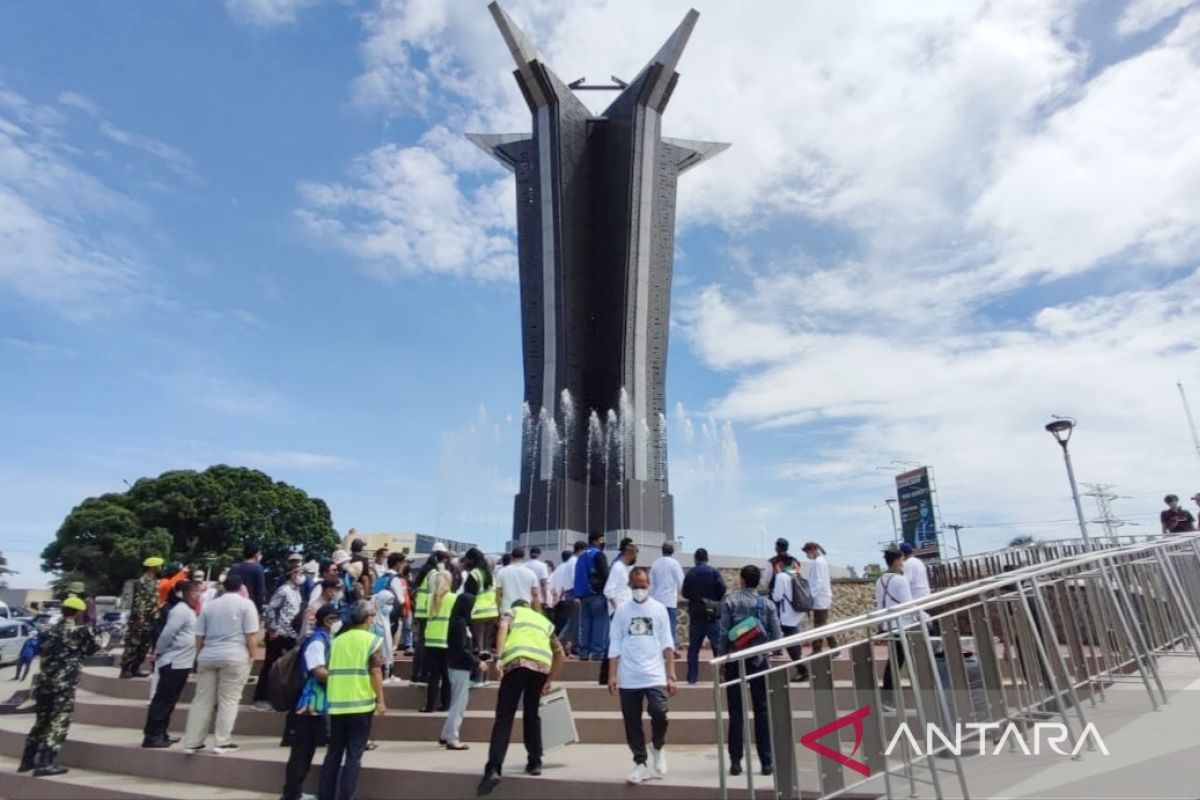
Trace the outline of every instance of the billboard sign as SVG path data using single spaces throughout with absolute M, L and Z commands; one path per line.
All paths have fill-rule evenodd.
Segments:
M 936 554 L 938 546 L 937 537 L 938 528 L 928 467 L 921 467 L 896 476 L 897 492 L 903 539 L 917 551 L 925 551 L 930 554 Z

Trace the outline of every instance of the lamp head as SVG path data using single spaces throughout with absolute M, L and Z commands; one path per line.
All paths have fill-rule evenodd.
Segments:
M 1074 419 L 1066 418 L 1055 418 L 1055 420 L 1045 425 L 1045 429 L 1053 436 L 1059 444 L 1065 447 L 1071 436 L 1075 423 Z

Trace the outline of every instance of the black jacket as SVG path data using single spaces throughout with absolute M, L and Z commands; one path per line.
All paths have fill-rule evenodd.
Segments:
M 473 671 L 478 667 L 479 663 L 470 634 L 470 622 L 476 596 L 465 592 L 457 595 L 449 622 L 446 659 L 448 668 Z

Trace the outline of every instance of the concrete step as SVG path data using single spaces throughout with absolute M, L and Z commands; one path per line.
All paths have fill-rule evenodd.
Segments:
M 80 688 L 101 695 L 118 699 L 147 703 L 150 696 L 150 679 L 119 679 L 116 668 L 96 667 L 85 669 L 81 676 Z M 555 685 L 567 689 L 573 709 L 578 712 L 618 710 L 618 701 L 596 682 L 556 681 Z M 711 711 L 715 708 L 712 684 L 699 683 L 695 685 L 681 685 L 671 703 L 672 711 Z M 389 708 L 415 710 L 424 705 L 426 697 L 426 687 L 412 685 L 407 682 L 385 685 L 385 697 Z M 471 689 L 468 709 L 474 711 L 490 711 L 495 708 L 499 682 L 493 679 L 485 686 Z M 797 710 L 812 710 L 812 693 L 809 683 L 793 683 L 791 691 L 793 708 Z M 849 680 L 836 682 L 838 707 L 848 707 L 857 700 Z M 194 695 L 195 680 L 191 678 L 181 697 L 180 703 L 190 703 Z M 255 687 L 252 681 L 243 689 L 242 702 L 249 705 L 252 701 Z
M 278 797 L 289 750 L 278 747 L 275 738 L 239 736 L 240 751 L 236 754 L 187 756 L 177 749 L 148 751 L 139 748 L 140 732 L 73 723 L 59 761 L 73 769 L 120 771 L 134 786 L 155 785 L 155 794 L 81 794 L 63 796 L 82 798 L 134 797 L 191 798 L 182 788 L 206 790 L 206 797 L 224 797 L 220 789 L 235 789 L 253 797 L 269 794 Z M 572 745 L 545 753 L 542 777 L 524 776 L 525 751 L 518 743 L 509 749 L 502 782 L 492 796 L 498 800 L 554 800 L 567 797 L 577 800 L 669 800 L 686 796 L 690 800 L 714 800 L 719 797 L 715 746 L 695 747 L 677 744 L 668 733 L 669 775 L 635 787 L 623 782 L 632 764 L 626 745 Z M 397 797 L 472 798 L 487 757 L 486 748 L 477 745 L 464 752 L 451 752 L 427 742 L 381 742 L 379 748 L 364 755 L 359 787 L 359 800 L 389 800 Z M 31 718 L 0 717 L 0 753 L 13 759 L 20 751 Z M 10 800 L 47 796 L 16 794 L 17 776 L 8 771 L 0 775 L 0 796 Z M 802 785 L 815 785 L 816 757 L 800 747 Z M 756 798 L 773 797 L 768 779 L 759 778 Z M 324 751 L 318 751 L 307 789 L 312 792 Z M 730 785 L 730 798 L 750 798 L 743 785 Z M 845 795 L 854 800 L 878 795 Z
M 154 800 L 158 798 L 170 798 L 174 800 L 274 800 L 278 793 L 248 791 L 244 789 L 184 783 L 170 780 L 159 780 L 108 771 L 101 771 L 70 766 L 67 774 L 58 776 L 38 778 L 29 773 L 18 774 L 19 757 L 0 756 L 0 796 L 8 800 Z

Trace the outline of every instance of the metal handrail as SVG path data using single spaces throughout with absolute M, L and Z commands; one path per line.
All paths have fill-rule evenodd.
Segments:
M 776 754 L 775 797 L 800 796 L 789 670 L 811 667 L 810 696 L 814 723 L 836 723 L 839 700 L 847 690 L 834 680 L 831 657 L 847 650 L 851 656 L 850 702 L 857 705 L 858 735 L 870 739 L 861 754 L 879 770 L 890 798 L 893 777 L 907 777 L 910 794 L 916 792 L 917 766 L 924 763 L 936 797 L 944 795 L 932 746 L 924 754 L 900 741 L 902 763 L 895 767 L 892 751 L 899 737 L 883 748 L 886 728 L 916 719 L 923 728 L 967 719 L 1029 724 L 1056 715 L 1081 758 L 1089 727 L 1083 701 L 1093 707 L 1106 700 L 1105 687 L 1117 680 L 1139 680 L 1145 687 L 1153 709 L 1168 701 L 1156 662 L 1161 655 L 1200 655 L 1200 535 L 1175 535 L 1142 542 L 1101 541 L 1101 549 L 1086 550 L 1076 541 L 1062 542 L 1062 550 L 1082 550 L 976 579 L 885 610 L 878 610 L 716 657 L 711 661 L 722 796 L 726 796 L 723 690 L 729 693 L 731 726 L 736 719 L 751 748 L 757 735 L 750 726 L 751 700 L 767 706 L 754 713 L 767 721 L 771 753 Z M 768 655 L 849 631 L 865 634 L 828 651 L 772 662 Z M 828 797 L 865 784 L 871 777 L 848 786 L 842 765 L 824 758 L 818 762 L 821 794 Z M 951 756 L 963 797 L 970 796 L 961 751 L 939 747 L 938 753 Z M 875 647 L 886 644 L 889 694 L 879 685 Z M 910 683 L 907 690 L 897 676 L 907 665 Z M 753 769 L 746 769 L 746 786 L 754 792 Z M 969 639 L 972 652 L 968 662 L 963 646 Z M 880 712 L 867 724 L 872 708 Z

